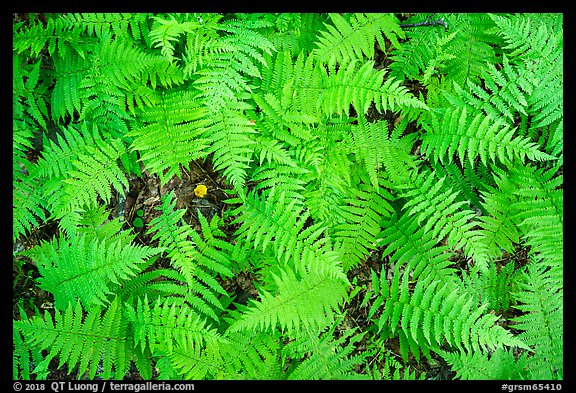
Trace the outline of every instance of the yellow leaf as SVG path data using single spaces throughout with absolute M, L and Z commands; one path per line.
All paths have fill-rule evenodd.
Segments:
M 204 198 L 204 197 L 207 193 L 207 188 L 206 186 L 201 184 L 202 185 L 198 185 L 194 190 L 194 192 L 197 197 Z

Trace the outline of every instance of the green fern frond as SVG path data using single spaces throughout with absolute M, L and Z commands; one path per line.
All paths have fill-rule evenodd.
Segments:
M 457 83 L 461 86 L 466 85 L 468 81 L 476 82 L 488 72 L 487 64 L 495 64 L 497 61 L 496 52 L 494 48 L 495 44 L 498 44 L 498 37 L 491 33 L 494 23 L 487 14 L 477 13 L 464 13 L 460 14 L 452 14 L 446 15 L 446 20 L 450 27 L 454 27 L 458 32 L 454 38 L 446 48 L 445 51 L 454 55 L 451 59 L 447 60 L 442 70 L 444 75 L 450 80 Z
M 390 262 L 398 266 L 407 264 L 407 269 L 411 270 L 413 280 L 422 275 L 424 277 L 428 276 L 437 278 L 443 280 L 453 280 L 455 270 L 451 267 L 452 263 L 450 260 L 451 254 L 449 247 L 445 246 L 437 246 L 439 240 L 430 233 L 425 231 L 418 223 L 415 217 L 411 217 L 405 214 L 400 216 L 393 214 L 390 218 L 382 223 L 383 230 L 380 235 L 379 244 L 384 248 L 382 254 L 384 256 L 390 255 Z
M 75 114 L 80 112 L 82 108 L 80 97 L 80 83 L 87 76 L 87 71 L 84 60 L 79 54 L 69 51 L 61 56 L 63 57 L 54 57 L 54 63 L 56 83 L 52 92 L 51 103 L 51 114 L 53 119 L 58 120 L 65 119 L 67 115 L 74 119 Z
M 507 164 L 517 161 L 524 162 L 525 158 L 542 161 L 555 158 L 539 150 L 539 146 L 528 139 L 514 136 L 514 130 L 500 119 L 475 110 L 471 113 L 465 108 L 457 107 L 450 109 L 445 109 L 431 114 L 430 124 L 426 122 L 422 125 L 427 131 L 423 136 L 421 149 L 433 160 L 444 163 L 452 159 L 454 153 L 458 154 L 459 162 L 464 163 L 466 158 L 473 165 L 475 158 L 480 158 L 482 163 L 486 164 L 488 159 L 495 163 L 497 158 L 501 162 Z
M 94 138 L 94 145 L 87 145 L 84 151 L 79 153 L 77 160 L 73 162 L 74 169 L 70 171 L 62 186 L 61 200 L 57 201 L 60 208 L 59 213 L 63 215 L 79 206 L 96 206 L 98 197 L 108 203 L 112 196 L 111 187 L 121 194 L 128 188 L 128 181 L 125 174 L 117 161 L 125 150 L 124 144 L 117 139 L 105 141 Z
M 204 98 L 208 107 L 213 111 L 217 111 L 224 106 L 233 107 L 232 102 L 236 102 L 243 94 L 252 92 L 251 79 L 260 78 L 260 67 L 268 67 L 264 54 L 271 55 L 274 48 L 267 38 L 257 32 L 257 25 L 251 28 L 236 21 L 228 21 L 218 25 L 217 29 L 222 47 L 227 49 L 215 53 L 206 66 L 196 71 L 194 83 Z
M 80 302 L 65 307 L 62 312 L 56 310 L 53 318 L 47 311 L 43 317 L 37 316 L 30 319 L 25 319 L 14 321 L 14 329 L 21 332 L 28 347 L 48 352 L 46 356 L 35 368 L 40 370 L 54 358 L 59 360 L 59 368 L 66 364 L 69 370 L 77 370 L 79 375 L 87 375 L 89 379 L 94 379 L 100 366 L 103 379 L 121 379 L 127 374 L 132 356 L 132 350 L 133 344 L 127 334 L 127 322 L 122 316 L 122 308 L 120 303 L 116 298 L 106 309 L 96 306 L 90 307 L 89 311 L 85 314 Z
M 40 69 L 42 66 L 42 61 L 37 61 L 30 66 L 22 64 L 23 60 L 21 56 L 13 54 L 13 117 L 15 121 L 20 121 L 31 126 L 37 124 L 45 130 L 47 129 L 47 124 L 46 120 L 49 115 L 47 104 L 48 95 L 45 82 L 40 78 Z
M 12 332 L 13 338 L 12 371 L 13 379 L 29 380 L 36 379 L 42 380 L 47 378 L 48 373 L 48 365 L 43 360 L 43 355 L 41 349 L 27 345 L 26 340 L 19 328 L 13 324 Z M 19 321 L 27 320 L 29 318 L 21 306 L 19 309 Z M 37 310 L 35 316 L 39 317 Z
M 401 81 L 389 76 L 385 80 L 386 70 L 376 70 L 372 61 L 361 62 L 354 60 L 345 66 L 340 67 L 337 72 L 333 72 L 325 78 L 325 84 L 319 94 L 318 103 L 326 114 L 343 113 L 349 114 L 350 105 L 353 105 L 358 113 L 366 114 L 371 104 L 375 103 L 375 107 L 380 113 L 388 110 L 401 112 L 403 108 L 414 108 L 422 110 L 429 109 L 426 105 L 411 94 Z
M 207 325 L 205 320 L 195 313 L 193 309 L 184 303 L 176 302 L 171 298 L 161 299 L 151 302 L 146 298 L 138 298 L 136 308 L 126 304 L 126 314 L 131 323 L 134 333 L 134 345 L 140 345 L 142 353 L 148 347 L 153 355 L 159 350 L 171 353 L 174 345 L 179 345 L 182 349 L 186 350 L 195 346 L 203 346 L 206 341 L 221 341 L 221 336 Z
M 378 329 L 390 329 L 393 334 L 402 332 L 405 340 L 409 342 L 411 351 L 417 356 L 413 349 L 420 349 L 425 353 L 431 350 L 437 351 L 445 344 L 462 352 L 477 353 L 506 346 L 513 346 L 527 348 L 526 344 L 496 323 L 498 319 L 496 315 L 486 312 L 486 305 L 477 303 L 474 295 L 468 293 L 456 282 L 434 280 L 431 276 L 424 277 L 416 281 L 413 291 L 409 290 L 409 269 L 401 273 L 396 264 L 391 285 L 382 277 L 373 276 L 373 285 L 378 287 L 380 300 L 373 305 L 369 315 L 373 317 L 379 309 L 381 313 L 377 320 Z M 385 269 L 382 269 L 381 275 L 386 275 Z
M 381 48 L 385 48 L 383 37 L 386 38 L 399 47 L 398 39 L 406 38 L 404 32 L 400 27 L 397 18 L 392 14 L 379 14 L 375 13 L 365 14 L 357 13 L 344 16 L 333 13 L 330 14 L 331 24 L 325 23 L 326 31 L 321 31 L 318 37 L 317 46 L 311 54 L 321 62 L 333 66 L 336 62 L 343 66 L 354 60 L 374 59 L 374 52 L 375 40 L 379 43 Z
M 162 213 L 151 221 L 149 225 L 149 232 L 153 234 L 153 238 L 159 240 L 159 246 L 164 248 L 173 266 L 181 272 L 184 277 L 189 288 L 197 296 L 186 299 L 191 302 L 192 307 L 200 313 L 218 321 L 216 311 L 224 308 L 218 295 L 228 295 L 216 278 L 217 274 L 223 277 L 231 276 L 230 263 L 226 254 L 226 249 L 230 246 L 224 241 L 217 238 L 200 212 L 198 214 L 202 227 L 203 237 L 182 220 L 185 210 L 175 210 L 176 200 L 172 192 L 162 196 L 162 205 L 159 209 Z
M 445 184 L 446 177 L 438 178 L 434 173 L 423 172 L 413 175 L 411 183 L 402 185 L 399 195 L 408 201 L 402 207 L 408 216 L 414 216 L 419 226 L 425 222 L 423 228 L 424 232 L 439 240 L 446 239 L 446 244 L 454 249 L 466 248 L 469 255 L 472 251 L 471 237 L 473 234 L 472 230 L 475 225 L 475 212 L 469 208 L 466 201 L 457 201 L 458 193 Z
M 463 380 L 520 380 L 527 379 L 525 373 L 522 360 L 516 360 L 514 353 L 510 349 L 498 348 L 491 354 L 476 352 L 469 353 L 440 351 L 441 355 L 456 373 L 456 378 Z
M 513 297 L 513 293 L 518 289 L 518 271 L 514 269 L 514 263 L 510 262 L 499 269 L 496 264 L 491 264 L 486 271 L 479 272 L 471 271 L 470 274 L 464 273 L 462 278 L 466 287 L 476 294 L 479 302 L 487 305 L 487 309 L 502 314 L 511 308 L 515 303 Z
M 515 212 L 514 217 L 523 239 L 531 247 L 530 254 L 535 256 L 548 266 L 561 266 L 563 262 L 563 175 L 557 175 L 556 168 L 544 169 L 531 166 L 515 167 L 508 175 L 500 171 L 497 173 L 500 179 L 508 177 L 512 183 L 508 186 L 500 186 L 505 190 L 517 196 L 517 200 L 511 205 L 511 209 Z
M 347 271 L 364 261 L 370 251 L 376 249 L 378 245 L 377 240 L 381 230 L 380 222 L 390 217 L 393 209 L 389 202 L 395 198 L 383 188 L 376 192 L 365 183 L 358 182 L 356 187 L 349 189 L 346 198 L 342 201 L 346 203 L 340 207 L 340 214 L 343 222 L 335 226 L 333 238 L 336 243 L 341 245 L 337 248 L 342 257 L 342 269 Z
M 476 239 L 476 244 L 485 250 L 486 254 L 491 258 L 495 258 L 501 255 L 503 250 L 511 254 L 514 250 L 514 245 L 520 243 L 520 233 L 517 227 L 517 221 L 515 218 L 516 210 L 512 207 L 516 199 L 504 191 L 494 189 L 492 192 L 481 192 L 483 198 L 482 207 L 486 213 L 478 217 L 477 222 L 480 227 L 479 231 L 479 235 Z
M 44 241 L 39 245 L 21 254 L 31 258 L 38 267 L 41 277 L 38 281 L 41 288 L 54 294 L 54 303 L 56 308 L 64 310 L 69 303 L 74 304 L 79 299 L 86 308 L 96 305 L 103 305 L 109 303 L 109 297 L 121 284 L 141 271 L 148 258 L 154 255 L 157 251 L 150 247 L 134 245 L 131 241 L 133 236 L 126 232 L 110 237 L 99 236 L 87 233 L 83 235 L 62 236 L 49 242 Z
M 454 88 L 459 97 L 447 95 L 448 100 L 452 106 L 473 108 L 480 109 L 485 113 L 496 118 L 505 117 L 507 124 L 513 124 L 516 114 L 519 113 L 527 115 L 529 98 L 536 89 L 538 85 L 538 80 L 534 80 L 534 76 L 525 70 L 511 66 L 506 55 L 504 57 L 502 67 L 499 71 L 494 65 L 487 63 L 487 72 L 482 76 L 483 82 L 483 87 L 471 81 L 467 82 L 468 87 L 467 91 L 456 84 Z
M 416 169 L 416 162 L 410 154 L 410 150 L 412 146 L 410 137 L 399 138 L 397 130 L 394 131 L 393 135 L 389 135 L 388 126 L 385 122 L 380 121 L 374 122 L 368 122 L 363 116 L 359 116 L 357 125 L 352 126 L 352 150 L 357 156 L 357 160 L 363 163 L 366 171 L 369 175 L 373 187 L 378 189 L 378 174 L 381 168 L 384 170 L 389 180 L 393 183 L 402 184 L 409 180 L 410 173 L 410 169 Z
M 536 21 L 530 18 L 526 18 L 520 15 L 507 16 L 491 15 L 492 19 L 499 29 L 499 33 L 507 44 L 502 48 L 509 52 L 509 57 L 516 59 L 520 66 L 528 68 L 538 80 L 538 88 L 535 89 L 528 102 L 533 107 L 534 121 L 538 126 L 544 126 L 550 124 L 563 116 L 563 39 L 561 27 L 563 18 L 563 14 L 555 14 L 548 18 L 556 24 L 544 23 L 540 20 Z
M 563 275 L 561 269 L 549 269 L 536 262 L 532 261 L 528 265 L 524 280 L 519 285 L 519 290 L 515 293 L 515 297 L 519 303 L 516 307 L 525 314 L 512 319 L 515 323 L 511 326 L 523 332 L 518 337 L 535 350 L 534 352 L 526 357 L 526 369 L 531 379 L 563 379 L 563 373 L 563 291 Z
M 393 48 L 390 52 L 390 58 L 392 61 L 389 66 L 390 72 L 390 76 L 400 80 L 405 79 L 420 79 L 425 83 L 437 69 L 442 70 L 445 66 L 446 61 L 454 58 L 455 56 L 450 48 L 451 42 L 458 33 L 457 31 L 453 32 L 449 34 L 440 29 L 434 28 L 428 29 L 410 29 L 405 32 L 407 41 L 401 45 Z
M 12 191 L 13 214 L 12 237 L 14 241 L 30 232 L 32 228 L 36 227 L 47 218 L 47 214 L 44 208 L 44 198 L 39 192 L 42 188 L 42 182 L 38 178 L 30 177 L 24 177 L 15 183 Z
M 255 143 L 252 134 L 255 134 L 254 125 L 247 116 L 245 112 L 251 109 L 251 106 L 243 102 L 237 102 L 223 107 L 217 112 L 210 115 L 210 123 L 202 136 L 212 142 L 206 150 L 206 154 L 213 154 L 213 162 L 215 170 L 221 170 L 226 177 L 230 180 L 231 184 L 237 188 L 241 188 L 244 184 L 254 153 L 253 147 Z
M 252 181 L 256 182 L 254 190 L 271 199 L 280 191 L 289 199 L 299 201 L 302 205 L 305 200 L 304 190 L 306 182 L 297 176 L 305 176 L 311 172 L 298 166 L 294 167 L 290 166 L 276 165 L 259 165 L 251 175 Z
M 141 13 L 68 13 L 61 16 L 62 26 L 66 29 L 77 31 L 88 36 L 95 36 L 99 38 L 112 33 L 114 35 L 136 40 L 137 41 L 143 38 L 148 28 L 147 23 L 151 14 Z
M 370 353 L 352 354 L 356 345 L 365 334 L 356 333 L 356 329 L 348 329 L 339 337 L 335 337 L 336 322 L 325 331 L 307 331 L 302 336 L 286 345 L 283 349 L 284 354 L 295 361 L 287 377 L 288 380 L 321 380 L 368 379 L 366 375 L 355 372 L 355 367 L 363 363 Z
M 316 46 L 316 41 L 318 36 L 318 32 L 323 29 L 324 23 L 328 21 L 329 15 L 325 13 L 305 13 L 301 14 L 297 14 L 289 20 L 294 24 L 293 28 L 287 28 L 275 33 L 270 39 L 278 51 L 288 50 L 292 55 L 296 55 L 302 51 L 306 53 L 311 53 Z M 283 19 L 283 14 L 279 14 L 278 20 Z
M 347 284 L 341 280 L 333 278 L 326 274 L 311 273 L 299 274 L 289 269 L 283 269 L 279 276 L 273 275 L 277 290 L 273 293 L 263 290 L 259 292 L 260 300 L 252 302 L 245 313 L 230 326 L 231 331 L 253 330 L 260 331 L 267 331 L 274 330 L 278 327 L 293 337 L 300 335 L 304 326 L 313 329 L 321 328 L 331 322 L 347 289 Z
M 163 56 L 164 56 L 172 62 L 176 58 L 174 57 L 175 47 L 175 42 L 177 43 L 181 34 L 190 33 L 201 27 L 200 23 L 196 21 L 188 21 L 182 22 L 176 19 L 174 15 L 168 15 L 170 18 L 154 17 L 153 16 L 154 22 L 148 34 L 149 37 L 154 48 L 159 48 Z
M 181 165 L 186 166 L 193 160 L 207 156 L 207 140 L 201 136 L 210 124 L 206 118 L 209 112 L 200 102 L 197 95 L 193 91 L 187 90 L 178 91 L 172 90 L 160 94 L 159 100 L 157 104 L 137 113 L 138 123 L 134 125 L 128 136 L 134 139 L 131 145 L 131 150 L 140 152 L 140 159 L 149 171 L 158 175 L 163 185 L 174 176 L 181 176 Z

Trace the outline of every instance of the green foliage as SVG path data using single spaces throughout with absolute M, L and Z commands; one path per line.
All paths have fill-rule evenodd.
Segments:
M 233 275 L 229 267 L 230 263 L 225 252 L 229 245 L 228 243 L 218 239 L 219 231 L 215 225 L 210 226 L 200 212 L 198 213 L 203 228 L 202 237 L 182 220 L 185 210 L 175 210 L 175 201 L 172 193 L 165 195 L 162 199 L 161 214 L 150 222 L 149 232 L 154 232 L 154 239 L 159 239 L 159 245 L 170 259 L 172 265 L 181 272 L 189 288 L 196 296 L 190 300 L 197 311 L 212 318 L 217 319 L 216 310 L 224 308 L 218 296 L 227 294 L 216 279 L 216 274 L 224 277 Z
M 137 371 L 143 379 L 431 379 L 428 366 L 441 359 L 457 379 L 563 379 L 563 18 L 561 14 L 159 13 L 59 13 L 51 14 L 13 14 L 13 256 L 15 271 L 31 266 L 25 293 L 41 293 L 44 313 L 31 308 L 32 300 L 14 299 L 13 338 L 13 379 L 52 379 L 54 367 L 67 367 L 72 378 L 123 379 Z M 195 197 L 193 182 L 207 182 L 208 194 Z M 15 278 L 15 297 L 24 292 Z M 423 23 L 441 20 L 446 26 Z
M 101 376 L 106 379 L 124 375 L 128 370 L 132 356 L 132 341 L 127 333 L 127 321 L 122 314 L 122 307 L 119 300 L 115 299 L 104 312 L 100 306 L 93 306 L 85 316 L 81 304 L 77 301 L 76 306 L 68 305 L 63 312 L 56 311 L 53 318 L 49 313 L 45 313 L 44 317 L 36 316 L 30 319 L 24 319 L 14 322 L 14 329 L 22 334 L 30 348 L 49 351 L 40 364 L 36 365 L 35 370 L 44 370 L 52 358 L 58 357 L 60 367 L 66 364 L 69 370 L 76 370 L 80 376 L 85 374 L 88 378 L 93 379 L 96 375 L 101 364 Z

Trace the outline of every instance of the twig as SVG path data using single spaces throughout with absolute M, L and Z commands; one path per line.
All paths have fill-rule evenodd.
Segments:
M 445 23 L 444 18 L 440 18 L 442 19 L 432 21 L 428 19 L 422 22 L 407 24 L 400 24 L 400 27 L 405 28 L 414 27 L 427 26 L 440 25 L 444 26 L 445 29 L 448 30 L 448 26 L 446 22 Z

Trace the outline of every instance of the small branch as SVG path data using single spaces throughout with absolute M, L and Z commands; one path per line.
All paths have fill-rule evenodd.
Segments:
M 407 24 L 400 24 L 400 27 L 405 28 L 415 27 L 426 26 L 440 25 L 444 26 L 445 30 L 448 30 L 448 26 L 446 22 L 445 22 L 443 18 L 440 18 L 442 19 L 432 21 L 428 19 L 422 22 Z

